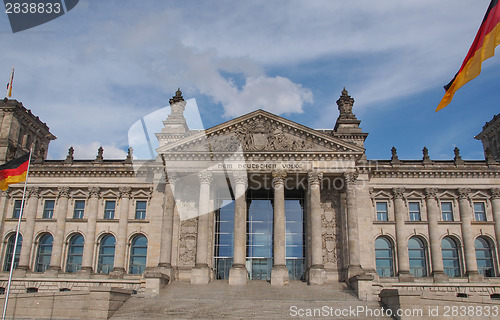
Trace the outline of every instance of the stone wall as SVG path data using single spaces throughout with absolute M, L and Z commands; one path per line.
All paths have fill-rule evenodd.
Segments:
M 104 287 L 94 287 L 87 291 L 71 292 L 26 293 L 24 294 L 10 294 L 6 318 L 25 318 L 48 319 L 58 318 L 71 319 L 92 319 L 94 320 L 107 319 L 127 301 L 131 294 L 132 290 Z M 3 306 L 5 296 L 1 296 L 0 302 Z

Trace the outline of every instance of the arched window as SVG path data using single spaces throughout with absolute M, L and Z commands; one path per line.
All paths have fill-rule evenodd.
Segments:
M 442 241 L 442 256 L 443 260 L 444 272 L 450 277 L 460 277 L 461 275 L 460 261 L 460 257 L 457 243 L 450 237 L 445 237 Z
M 35 267 L 35 272 L 43 272 L 50 266 L 51 254 L 52 252 L 53 238 L 51 234 L 44 234 L 40 239 L 38 245 L 37 255 Z
M 476 260 L 479 273 L 486 277 L 493 277 L 495 274 L 493 264 L 493 259 L 491 247 L 489 241 L 482 237 L 478 237 L 475 241 Z
M 147 251 L 147 247 L 148 243 L 146 237 L 142 235 L 138 235 L 133 238 L 131 244 L 130 253 L 129 274 L 142 274 L 144 270 L 146 265 Z
M 17 234 L 14 234 L 9 237 L 7 244 L 4 263 L 4 266 L 3 270 L 6 271 L 10 271 L 11 264 L 12 262 L 12 258 L 14 251 L 14 246 L 16 235 Z M 21 234 L 19 234 L 16 250 L 14 257 L 14 269 L 16 269 L 18 265 L 22 246 L 22 242 L 23 238 Z
M 380 237 L 376 239 L 375 244 L 376 267 L 378 275 L 382 277 L 394 277 L 394 265 L 393 250 L 393 246 L 391 241 L 385 237 Z
M 104 236 L 101 240 L 99 247 L 99 253 L 98 260 L 97 273 L 104 273 L 108 274 L 112 271 L 114 264 L 115 246 L 116 242 L 114 236 L 110 234 Z
M 427 262 L 425 244 L 420 238 L 416 237 L 409 238 L 408 245 L 410 270 L 410 273 L 415 277 L 427 277 Z
M 78 271 L 81 269 L 83 252 L 84 244 L 84 237 L 80 234 L 76 234 L 71 237 L 68 246 L 68 252 L 67 257 L 66 272 L 73 273 Z

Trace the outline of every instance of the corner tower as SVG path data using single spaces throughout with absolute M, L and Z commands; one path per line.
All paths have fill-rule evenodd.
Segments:
M 30 111 L 24 107 L 22 103 L 15 100 L 10 100 L 6 98 L 0 101 L 0 164 L 4 163 L 24 154 L 33 148 L 33 157 L 36 159 L 46 159 L 48 148 L 50 141 L 57 139 L 49 130 L 49 127 Z

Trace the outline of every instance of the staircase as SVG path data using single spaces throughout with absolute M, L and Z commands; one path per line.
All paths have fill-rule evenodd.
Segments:
M 115 320 L 150 319 L 302 319 L 392 319 L 388 317 L 382 317 L 363 312 L 354 314 L 345 312 L 361 308 L 380 311 L 381 307 L 377 301 L 361 301 L 342 283 L 319 286 L 310 286 L 302 282 L 292 282 L 286 287 L 274 287 L 265 281 L 250 281 L 246 286 L 230 286 L 227 281 L 215 281 L 205 285 L 193 285 L 187 282 L 172 282 L 155 298 L 138 295 L 133 296 L 110 318 Z M 344 317 L 340 312 L 344 311 Z

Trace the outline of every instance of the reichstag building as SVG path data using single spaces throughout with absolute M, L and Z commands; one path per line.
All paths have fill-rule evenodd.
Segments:
M 287 286 L 294 280 L 316 285 L 344 282 L 365 299 L 377 299 L 383 289 L 401 289 L 428 294 L 442 291 L 493 298 L 500 296 L 500 115 L 495 116 L 476 137 L 484 146 L 485 160 L 464 160 L 456 148 L 454 159 L 433 161 L 425 147 L 421 160 L 400 160 L 394 147 L 390 159 L 374 161 L 366 158 L 364 144 L 367 137 L 353 111 L 354 100 L 344 88 L 337 102 L 339 115 L 333 129 L 316 130 L 262 110 L 257 110 L 205 130 L 193 130 L 188 127 L 184 114 L 186 102 L 179 89 L 170 100 L 171 111 L 156 136 L 159 142 L 155 160 L 134 160 L 133 149 L 123 160 L 107 160 L 101 147 L 93 160 L 74 159 L 72 147 L 64 160 L 46 160 L 50 141 L 56 138 L 38 117 L 16 100 L 0 100 L 0 162 L 6 162 L 33 149 L 33 158 L 28 180 L 27 195 L 17 249 L 14 253 L 15 232 L 20 210 L 24 184 L 11 185 L 0 197 L 0 255 L 0 290 L 5 290 L 12 258 L 15 262 L 13 293 L 87 290 L 91 286 L 110 286 L 142 292 L 158 292 L 168 281 L 190 282 L 193 286 L 226 280 L 228 285 L 246 286 L 250 281 L 267 280 L 270 286 Z

